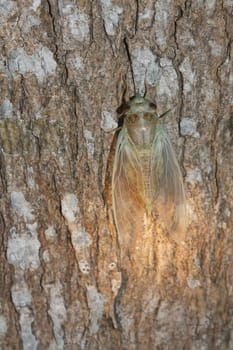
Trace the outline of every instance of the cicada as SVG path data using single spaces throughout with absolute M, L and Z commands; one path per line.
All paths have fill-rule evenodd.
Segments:
M 168 112 L 160 116 L 156 113 L 156 104 L 145 97 L 137 96 L 133 96 L 129 101 L 122 104 L 117 111 L 122 122 L 117 140 L 113 167 L 112 186 L 112 197 L 114 218 L 117 230 L 120 235 L 124 235 L 139 229 L 146 229 L 145 222 L 148 218 L 163 227 L 165 231 L 173 232 L 184 231 L 185 227 L 185 198 L 182 174 L 170 140 L 166 131 L 163 125 L 163 118 Z

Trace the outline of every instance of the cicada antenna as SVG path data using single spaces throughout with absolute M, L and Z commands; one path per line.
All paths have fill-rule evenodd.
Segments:
M 168 110 L 160 115 L 159 114 L 159 119 L 161 119 L 165 117 L 167 115 L 173 110 L 171 109 Z
M 109 130 L 104 131 L 107 133 L 111 133 L 116 132 L 122 129 L 122 126 L 119 126 L 121 127 L 117 127 Z
M 174 110 L 177 105 L 174 106 L 174 107 L 161 114 L 159 117 L 159 119 L 161 119 L 165 117 L 167 115 L 172 111 Z

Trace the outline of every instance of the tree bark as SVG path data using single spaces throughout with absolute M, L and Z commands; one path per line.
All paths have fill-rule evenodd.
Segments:
M 233 349 L 233 217 L 233 165 L 232 161 L 233 111 L 232 89 L 233 81 L 233 42 L 232 1 L 151 0 L 143 1 L 105 0 L 94 1 L 55 0 L 0 0 L 0 15 L 1 56 L 0 61 L 1 92 L 0 97 L 0 180 L 1 192 L 0 205 L 0 349 L 89 349 L 156 349 L 161 350 L 182 349 L 195 350 Z M 112 215 L 111 190 L 111 172 L 114 155 L 114 133 L 106 132 L 117 126 L 116 110 L 121 103 L 126 84 L 131 96 L 137 93 L 144 94 L 146 83 L 149 97 L 156 101 L 159 114 L 173 107 L 172 115 L 166 118 L 166 126 L 183 171 L 187 199 L 188 225 L 185 241 L 175 241 L 172 235 L 162 235 L 155 230 L 152 234 L 133 232 L 134 248 L 127 254 L 127 247 L 121 246 Z

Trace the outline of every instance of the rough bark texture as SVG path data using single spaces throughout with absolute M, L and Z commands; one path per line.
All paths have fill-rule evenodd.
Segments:
M 1 47 L 0 69 L 1 83 L 0 110 L 0 182 L 1 188 L 0 235 L 0 349 L 105 349 L 183 349 L 194 350 L 233 349 L 233 220 L 232 216 L 233 202 L 232 154 L 233 148 L 233 102 L 232 98 L 233 72 L 233 23 L 232 19 L 233 5 L 231 0 L 156 0 L 139 1 L 105 0 L 90 1 L 84 0 L 0 0 L 0 25 Z M 183 169 L 188 205 L 188 229 L 185 243 L 174 242 L 172 236 L 150 235 L 135 232 L 135 250 L 129 257 L 122 254 L 126 247 L 121 248 L 111 215 L 110 184 L 113 133 L 105 133 L 117 125 L 115 110 L 120 105 L 124 87 L 125 79 L 131 94 L 144 92 L 144 82 L 147 81 L 149 96 L 157 101 L 159 114 L 174 106 L 174 114 L 167 119 L 167 128 Z

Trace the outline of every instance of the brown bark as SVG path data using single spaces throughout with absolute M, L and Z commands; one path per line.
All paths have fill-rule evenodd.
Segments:
M 232 16 L 233 6 L 231 1 L 183 1 L 155 0 L 128 2 L 120 0 L 81 1 L 69 0 L 26 0 L 22 1 L 2 0 L 0 6 L 1 57 L 0 62 L 1 89 L 0 100 L 0 183 L 1 187 L 0 210 L 0 349 L 207 349 L 233 349 L 233 259 L 232 219 L 233 197 L 232 135 L 233 27 Z M 173 115 L 167 118 L 167 128 L 183 170 L 188 206 L 188 228 L 185 243 L 173 241 L 172 235 L 164 236 L 157 232 L 142 236 L 138 231 L 133 238 L 136 249 L 127 255 L 127 247 L 121 247 L 112 217 L 110 189 L 113 133 L 105 133 L 117 125 L 116 109 L 121 103 L 125 85 L 126 80 L 130 95 L 143 92 L 146 80 L 149 96 L 157 102 L 159 115 L 174 106 Z

